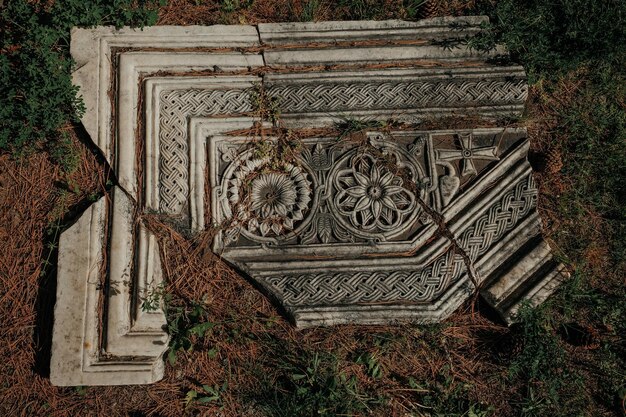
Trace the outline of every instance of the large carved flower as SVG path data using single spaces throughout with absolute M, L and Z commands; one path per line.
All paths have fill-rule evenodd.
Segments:
M 268 241 L 285 236 L 296 231 L 310 210 L 312 195 L 312 183 L 307 172 L 300 166 L 287 163 L 277 167 L 271 166 L 268 158 L 254 158 L 250 151 L 233 161 L 223 175 L 221 208 L 224 217 L 236 219 L 237 227 L 231 231 L 233 243 L 237 240 L 240 234 L 254 241 Z
M 359 229 L 367 231 L 388 231 L 400 225 L 406 215 L 416 208 L 415 195 L 402 186 L 403 180 L 386 169 L 378 166 L 375 162 L 370 164 L 362 164 L 340 172 L 337 183 L 339 190 L 335 198 L 335 203 L 342 215 L 348 216 L 353 226 Z
M 294 229 L 294 222 L 298 221 L 303 219 L 303 211 L 307 210 L 310 201 L 309 190 L 309 183 L 298 170 L 296 175 L 292 176 L 284 172 L 274 172 L 259 174 L 252 182 L 250 188 L 250 207 L 248 213 L 248 229 L 252 232 L 258 231 L 264 237 L 272 231 L 277 236 Z M 294 167 L 288 172 L 295 171 Z
M 296 200 L 297 193 L 294 184 L 285 174 L 277 173 L 262 174 L 252 182 L 251 193 L 252 203 L 251 210 L 259 212 L 261 216 L 268 217 L 273 215 L 286 216 L 288 211 L 292 208 Z

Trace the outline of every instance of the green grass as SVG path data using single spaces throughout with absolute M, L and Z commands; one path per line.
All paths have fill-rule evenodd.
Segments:
M 589 209 L 603 220 L 604 226 L 603 233 L 609 246 L 613 265 L 623 265 L 626 260 L 626 127 L 626 71 L 624 65 L 620 68 L 605 63 L 589 70 L 588 80 L 580 90 L 570 105 L 559 110 L 564 135 L 567 139 L 563 145 L 564 153 L 564 174 L 573 181 L 572 187 L 562 198 L 560 206 L 562 216 L 578 223 L 585 222 Z M 581 241 L 575 230 L 564 230 L 562 234 L 575 255 L 584 250 L 588 242 Z
M 604 62 L 618 67 L 623 66 L 626 50 L 626 2 L 620 0 L 500 0 L 494 5 L 489 1 L 481 1 L 475 12 L 488 14 L 491 18 L 490 33 L 485 37 L 483 46 L 496 42 L 504 43 L 508 47 L 513 59 L 523 64 L 535 80 L 541 77 L 556 77 L 589 62 L 597 63 Z
M 576 372 L 567 369 L 566 352 L 561 341 L 555 332 L 554 323 L 551 319 L 548 304 L 537 308 L 522 307 L 519 314 L 519 322 L 514 330 L 513 337 L 518 339 L 522 347 L 520 352 L 514 357 L 508 367 L 508 376 L 513 381 L 520 380 L 523 388 L 521 392 L 521 399 L 518 405 L 521 416 L 566 415 L 562 413 L 566 410 L 580 409 L 580 404 L 569 403 L 564 399 L 566 391 L 582 389 L 582 380 Z
M 310 22 L 316 20 L 316 16 L 320 8 L 321 4 L 320 0 L 309 0 L 304 3 L 300 12 L 299 11 L 298 20 L 302 22 Z
M 369 415 L 373 408 L 385 403 L 386 399 L 374 393 L 365 392 L 360 388 L 355 375 L 350 376 L 339 369 L 340 360 L 334 353 L 304 351 L 295 348 L 285 353 L 284 341 L 272 355 L 267 357 L 261 372 L 267 388 L 254 399 L 268 416 L 284 417 L 299 416 L 338 416 Z M 267 369 L 276 369 L 274 373 L 268 373 Z
M 84 109 L 81 99 L 77 96 L 78 90 L 71 82 L 71 70 L 74 64 L 69 56 L 70 29 L 75 26 L 114 25 L 119 27 L 124 25 L 139 26 L 155 24 L 157 16 L 156 9 L 158 1 L 148 1 L 116 0 L 112 1 L 92 0 L 56 0 L 48 10 L 21 0 L 7 0 L 0 12 L 0 101 L 0 150 L 7 149 L 19 152 L 40 142 L 55 140 L 59 137 L 58 129 L 69 121 L 77 122 Z
M 344 20 L 361 20 L 380 19 L 383 14 L 384 16 L 385 9 L 385 5 L 382 1 L 376 0 L 339 0 L 337 6 L 344 8 Z
M 472 384 L 462 383 L 454 380 L 451 374 L 449 366 L 445 366 L 443 370 L 434 379 L 417 382 L 413 378 L 409 378 L 409 388 L 416 392 L 417 403 L 421 405 L 420 408 L 428 410 L 426 415 L 434 417 L 485 417 L 495 415 L 493 407 L 472 401 L 469 397 L 469 392 Z
M 564 165 L 559 175 L 566 188 L 562 194 L 543 196 L 560 224 L 553 237 L 560 256 L 574 269 L 574 275 L 547 304 L 537 309 L 523 309 L 514 334 L 523 347 L 521 353 L 508 363 L 510 384 L 522 384 L 515 410 L 521 416 L 604 415 L 611 412 L 622 413 L 625 390 L 626 352 L 624 346 L 626 299 L 623 278 L 626 272 L 626 1 L 541 0 L 501 0 L 494 6 L 486 1 L 477 8 L 492 17 L 487 33 L 469 41 L 471 46 L 486 50 L 496 42 L 506 43 L 513 59 L 524 65 L 531 81 L 540 90 L 540 101 L 547 114 L 530 113 L 527 117 L 554 119 L 547 145 L 561 152 Z M 600 346 L 589 355 L 584 366 L 578 363 L 575 353 L 558 332 L 573 326 L 597 331 Z
M 559 317 L 558 325 L 562 328 L 572 323 L 584 325 L 599 332 L 600 336 L 594 341 L 599 344 L 577 373 L 588 372 L 587 377 L 592 376 L 594 385 L 597 404 L 610 409 L 619 410 L 625 398 L 626 378 L 626 345 L 623 338 L 626 333 L 626 323 L 623 318 L 626 314 L 626 290 L 618 279 L 623 278 L 623 269 L 614 271 L 617 275 L 617 280 L 609 283 L 609 288 L 595 288 L 590 281 L 594 278 L 591 271 L 585 271 L 583 266 L 575 271 L 571 279 L 563 285 L 552 301 L 553 308 L 547 312 Z M 580 396 L 582 390 L 571 394 Z M 611 275 L 607 274 L 606 278 L 610 279 Z

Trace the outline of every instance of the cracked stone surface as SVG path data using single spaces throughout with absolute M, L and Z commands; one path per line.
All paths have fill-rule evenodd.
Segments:
M 560 270 L 540 236 L 541 225 L 536 210 L 537 191 L 527 159 L 528 143 L 525 130 L 496 128 L 446 131 L 367 131 L 361 141 L 338 141 L 336 137 L 317 137 L 304 139 L 297 160 L 279 164 L 266 157 L 259 157 L 254 147 L 247 147 L 248 137 L 224 136 L 207 137 L 209 149 L 212 219 L 224 229 L 215 241 L 213 250 L 242 270 L 282 304 L 299 327 L 345 323 L 386 323 L 403 317 L 428 322 L 443 320 L 478 288 L 488 301 L 507 321 L 512 319 L 523 296 L 532 292 L 532 300 L 542 299 Z
M 109 198 L 96 202 L 61 236 L 51 371 L 54 385 L 107 385 L 151 383 L 161 378 L 168 339 L 163 311 L 141 311 L 141 300 L 163 282 L 158 242 L 136 216 L 149 211 L 184 219 L 192 233 L 218 226 L 212 249 L 282 307 L 298 327 L 351 323 L 370 324 L 409 320 L 428 322 L 442 321 L 477 291 L 507 321 L 513 321 L 522 300 L 540 304 L 566 275 L 541 236 L 541 223 L 536 210 L 537 190 L 526 158 L 529 147 L 525 129 L 504 127 L 425 130 L 418 128 L 422 120 L 465 116 L 497 127 L 499 119 L 521 116 L 528 90 L 522 67 L 493 64 L 504 48 L 482 53 L 470 50 L 462 40 L 479 32 L 487 17 L 432 18 L 418 22 L 386 21 L 261 24 L 256 26 L 156 27 L 140 30 L 104 28 L 73 30 L 71 52 L 78 65 L 74 77 L 88 109 L 81 122 L 114 170 L 118 182 Z M 280 112 L 280 129 L 263 123 L 255 106 L 269 98 Z M 382 126 L 342 135 L 336 123 L 356 120 L 364 126 Z M 285 148 L 286 129 L 291 142 Z

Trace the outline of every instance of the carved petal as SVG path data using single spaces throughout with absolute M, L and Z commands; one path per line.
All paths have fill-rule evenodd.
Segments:
M 393 200 L 388 196 L 384 196 L 381 200 L 381 201 L 384 205 L 385 206 L 393 210 L 396 210 L 397 208 L 397 207 Z
M 258 229 L 259 225 L 259 224 L 256 218 L 253 218 L 249 220 L 248 225 L 248 230 L 252 231 L 256 231 Z
M 364 196 L 360 198 L 360 199 L 356 204 L 354 208 L 354 211 L 360 211 L 365 209 L 370 206 L 371 202 L 371 198 L 368 197 L 368 196 Z
M 296 190 L 289 188 L 290 189 L 285 189 L 281 190 L 280 199 L 286 204 L 292 204 L 296 201 L 297 195 Z
M 257 210 L 263 206 L 264 204 L 264 202 L 260 200 L 253 200 L 251 204 L 251 210 Z
M 351 187 L 356 185 L 355 179 L 351 175 L 349 176 L 342 176 L 344 177 L 339 176 L 339 182 L 344 184 L 346 186 Z
M 351 217 L 352 223 L 353 226 L 358 227 L 367 226 L 370 221 L 371 219 L 372 221 L 372 214 L 370 210 L 364 210 L 360 212 L 357 211 L 353 212 Z
M 366 226 L 369 224 L 373 217 L 371 213 L 371 210 L 367 209 L 369 210 L 364 210 L 360 212 L 361 217 L 361 221 L 360 226 Z M 357 223 L 356 221 L 355 225 L 359 225 L 358 221 Z
M 370 180 L 372 184 L 378 184 L 380 177 L 380 172 L 378 166 L 375 164 L 373 164 L 370 170 Z
M 272 211 L 271 207 L 267 204 L 263 204 L 261 208 L 261 216 L 265 218 L 266 218 L 270 216 Z
M 356 171 L 354 171 L 354 177 L 359 185 L 367 187 L 370 183 L 370 180 L 364 175 L 363 174 Z
M 407 199 L 405 193 L 398 193 L 394 195 L 394 197 L 395 203 L 397 208 L 400 208 L 397 206 L 406 206 L 411 204 L 411 200 Z
M 376 218 L 376 221 L 379 217 L 381 212 L 382 206 L 382 205 L 381 201 L 377 200 L 373 200 L 372 203 L 372 212 L 375 220 Z
M 366 193 L 366 187 L 360 185 L 358 186 L 352 187 L 347 189 L 346 192 L 349 195 L 356 198 L 363 197 Z
M 393 222 L 393 214 L 394 210 L 391 209 L 385 206 L 386 207 L 383 207 L 381 214 L 382 218 L 386 221 L 386 224 L 391 225 Z
M 279 202 L 275 204 L 274 210 L 276 213 L 277 214 L 281 216 L 286 216 L 287 214 L 287 209 L 285 205 Z
M 394 177 L 394 174 L 390 172 L 385 173 L 380 180 L 380 184 L 383 188 L 384 187 L 390 184 L 392 181 Z
M 389 187 L 385 187 L 384 191 L 387 196 L 391 196 L 397 194 L 406 192 L 406 189 L 402 187 L 398 186 L 387 186 Z

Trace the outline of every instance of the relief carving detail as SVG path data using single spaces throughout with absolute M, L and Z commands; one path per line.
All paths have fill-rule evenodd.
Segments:
M 257 243 L 288 244 L 341 243 L 361 241 L 383 241 L 395 238 L 419 226 L 424 220 L 418 198 L 428 200 L 423 185 L 427 179 L 424 166 L 409 149 L 413 149 L 414 144 L 397 144 L 379 135 L 365 144 L 340 143 L 335 139 L 324 139 L 305 148 L 293 163 L 271 161 L 269 157 L 255 158 L 254 148 L 233 157 L 233 147 L 219 146 L 224 167 L 217 190 L 220 210 L 220 220 L 230 238 L 226 245 L 240 245 L 240 236 Z

